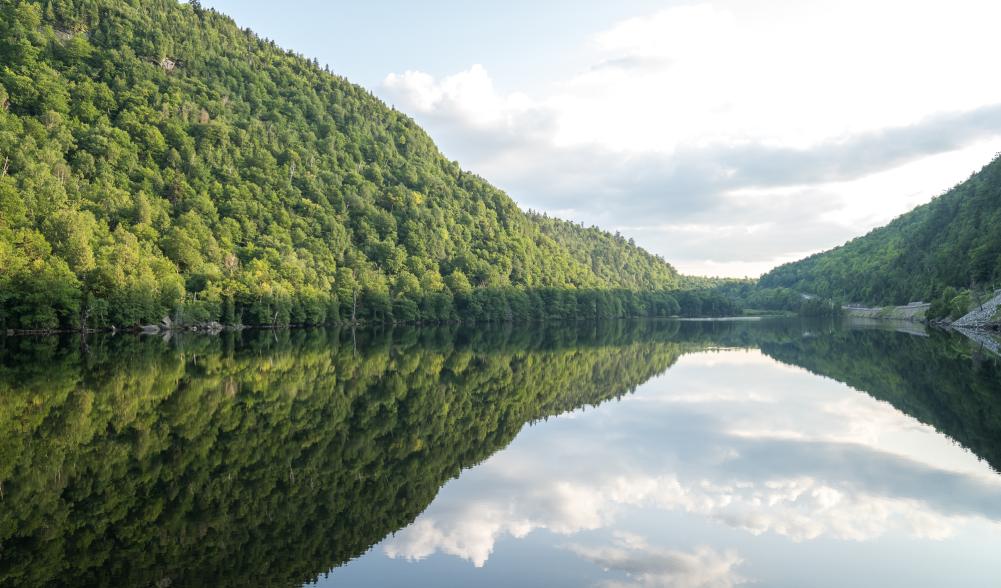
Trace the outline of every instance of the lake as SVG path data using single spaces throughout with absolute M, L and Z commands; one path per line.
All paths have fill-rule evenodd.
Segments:
M 200 335 L 0 338 L 0 586 L 316 586 L 731 587 L 835 587 L 998 586 L 1001 568 L 1001 359 L 961 335 L 916 326 L 768 319 L 757 321 L 658 321 L 504 326 L 268 331 Z

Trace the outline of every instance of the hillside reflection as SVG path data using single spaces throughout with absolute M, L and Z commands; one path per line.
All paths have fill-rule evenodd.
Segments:
M 391 533 L 409 526 L 432 503 L 443 484 L 507 446 L 528 423 L 625 396 L 688 354 L 716 348 L 760 349 L 771 357 L 844 381 L 943 431 L 996 466 L 1000 411 L 997 363 L 976 354 L 964 341 L 948 336 L 919 337 L 875 331 L 845 331 L 834 325 L 782 321 L 683 323 L 665 321 L 523 327 L 393 329 L 375 332 L 313 331 L 226 333 L 219 337 L 47 339 L 0 339 L 0 586 L 291 586 L 306 582 L 361 555 Z M 670 460 L 672 442 L 692 444 L 684 422 L 656 424 L 677 434 L 664 436 L 659 459 Z M 593 458 L 625 453 L 631 436 L 620 434 L 619 441 L 594 448 Z M 801 457 L 817 466 L 852 455 L 827 455 L 817 445 Z M 411 527 L 393 544 L 399 555 L 414 556 L 406 547 Z M 483 491 L 518 497 L 523 489 L 496 485 Z M 583 465 L 570 460 L 550 469 L 552 474 Z

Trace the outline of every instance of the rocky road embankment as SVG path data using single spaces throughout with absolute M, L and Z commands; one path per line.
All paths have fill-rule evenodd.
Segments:
M 952 323 L 952 327 L 971 329 L 996 328 L 1001 324 L 1001 295 L 1001 291 L 998 291 L 993 298 L 979 306 L 969 313 Z
M 924 321 L 926 313 L 930 306 L 929 304 L 921 303 L 916 303 L 905 306 L 889 307 L 865 307 L 854 305 L 841 307 L 846 317 L 861 319 L 880 320 L 913 321 Z

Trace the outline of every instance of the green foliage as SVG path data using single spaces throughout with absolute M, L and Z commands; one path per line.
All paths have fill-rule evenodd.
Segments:
M 946 287 L 936 299 L 932 301 L 926 315 L 929 320 L 948 319 L 953 313 L 953 302 L 957 296 L 957 292 L 955 288 L 951 287 Z
M 654 255 L 635 245 L 632 239 L 626 239 L 617 233 L 613 235 L 594 227 L 586 228 L 581 225 L 529 211 L 528 216 L 545 234 L 567 249 L 576 261 L 589 268 L 598 277 L 608 283 L 635 290 L 649 290 L 680 286 L 685 278 L 679 275 L 675 269 L 662 258 Z
M 428 136 L 411 120 L 362 89 L 238 26 L 213 10 L 169 0 L 4 0 L 0 5 L 0 244 L 3 248 L 1 326 L 19 329 L 91 326 L 133 326 L 170 317 L 180 323 L 220 320 L 257 324 L 314 324 L 326 322 L 574 317 L 583 291 L 608 292 L 612 309 L 591 310 L 591 294 L 583 295 L 588 316 L 662 316 L 673 307 L 661 294 L 682 285 L 673 267 L 617 236 L 522 212 L 507 195 L 443 157 Z M 623 292 L 647 292 L 641 305 Z M 32 252 L 23 250 L 22 240 L 31 240 Z
M 942 295 L 947 288 L 992 289 L 1001 279 L 1001 157 L 996 159 L 964 182 L 931 202 L 897 218 L 888 225 L 839 247 L 775 269 L 760 279 L 762 287 L 784 287 L 845 302 L 860 302 L 872 305 L 903 305 L 913 301 L 937 301 L 932 313 L 938 317 L 954 315 L 963 301 L 953 307 L 953 296 Z
M 51 248 L 40 233 L 25 229 L 8 232 L 11 237 L 11 244 L 0 249 L 0 267 L 4 268 L 0 276 L 0 300 L 3 304 L 0 313 L 0 319 L 17 320 L 19 324 L 28 329 L 52 329 L 76 315 L 78 308 L 76 293 L 78 280 L 65 261 L 52 255 Z
M 971 295 L 969 291 L 964 291 L 951 299 L 949 307 L 950 307 L 950 311 L 949 318 L 954 320 L 960 318 L 970 312 L 972 303 Z

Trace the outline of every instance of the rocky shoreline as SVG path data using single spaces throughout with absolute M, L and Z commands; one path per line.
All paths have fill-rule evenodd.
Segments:
M 1001 327 L 1001 292 L 995 294 L 995 296 L 961 318 L 951 323 L 952 327 L 968 329 L 997 330 Z

